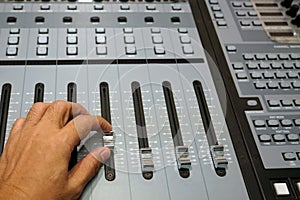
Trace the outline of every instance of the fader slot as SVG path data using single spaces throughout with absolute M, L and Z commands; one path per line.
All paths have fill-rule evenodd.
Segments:
M 11 84 L 4 84 L 2 88 L 1 98 L 0 107 L 0 156 L 1 156 L 4 146 L 6 130 L 6 128 L 8 116 L 9 105 L 11 93 Z
M 175 151 L 179 172 L 181 177 L 185 178 L 189 177 L 190 173 L 189 169 L 191 165 L 191 160 L 190 162 L 189 156 L 188 147 L 184 145 L 183 141 L 177 113 L 172 90 L 171 85 L 169 82 L 165 81 L 163 83 L 163 91 L 165 99 L 167 110 L 170 125 Z
M 154 167 L 153 160 L 152 151 L 150 147 L 149 146 L 145 119 L 143 106 L 142 101 L 142 96 L 140 86 L 141 85 L 137 82 L 132 82 L 131 86 L 132 90 L 133 101 L 134 107 L 135 116 L 138 139 L 138 143 L 140 152 L 141 165 L 144 179 L 151 179 L 153 176 Z
M 226 168 L 228 164 L 227 160 L 224 156 L 224 146 L 220 144 L 219 143 L 217 139 L 216 135 L 212 122 L 210 114 L 206 100 L 202 85 L 199 81 L 194 81 L 193 83 L 194 87 L 200 112 L 208 143 L 216 172 L 219 176 L 225 176 L 226 174 Z
M 111 181 L 115 179 L 116 175 L 115 171 L 114 152 L 114 135 L 112 131 L 111 132 L 105 133 L 103 135 L 103 146 L 109 147 L 111 155 L 110 157 L 106 162 L 104 168 L 105 172 L 105 176 L 106 180 Z M 109 95 L 109 87 L 107 83 L 103 81 L 100 85 L 100 96 L 101 110 L 101 114 L 103 118 L 107 120 L 110 124 L 112 124 L 111 119 L 110 102 Z
M 42 83 L 37 83 L 35 86 L 34 99 L 34 103 L 39 102 L 44 102 L 44 84 Z
M 69 83 L 67 87 L 67 101 L 75 103 L 77 102 L 77 88 L 76 84 L 72 82 L 73 83 Z M 77 161 L 77 147 L 75 147 L 72 152 L 71 155 L 71 157 L 69 163 L 69 170 L 73 168 L 76 165 Z

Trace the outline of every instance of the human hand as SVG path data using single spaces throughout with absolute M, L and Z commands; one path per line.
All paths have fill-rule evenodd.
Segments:
M 6 200 L 15 199 L 77 199 L 80 195 L 86 184 L 96 175 L 102 164 L 110 155 L 110 149 L 103 147 L 95 149 L 79 162 L 68 172 L 68 166 L 72 150 L 79 144 L 80 140 L 84 138 L 90 131 L 100 131 L 107 132 L 112 130 L 111 125 L 101 117 L 97 116 L 91 116 L 81 105 L 73 103 L 61 101 L 57 101 L 52 103 L 36 103 L 30 110 L 26 118 L 21 118 L 16 121 L 11 131 L 0 161 L 0 199 Z

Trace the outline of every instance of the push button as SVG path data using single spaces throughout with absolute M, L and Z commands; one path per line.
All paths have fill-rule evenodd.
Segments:
M 257 127 L 265 127 L 265 125 L 266 125 L 264 120 L 254 120 L 254 126 Z
M 14 47 L 7 47 L 6 51 L 6 55 L 9 56 L 16 56 L 18 51 L 18 48 Z
M 289 119 L 285 119 L 281 120 L 281 125 L 285 127 L 291 127 L 292 125 L 292 121 Z
M 146 5 L 146 10 L 152 10 L 150 11 L 155 10 L 156 10 L 156 6 L 154 5 Z
M 238 79 L 247 79 L 247 74 L 243 72 L 238 72 L 240 73 L 236 73 L 237 80 Z
M 254 83 L 255 88 L 258 89 L 265 89 L 266 88 L 266 84 L 262 82 L 256 82 L 258 83 Z
M 19 42 L 19 37 L 15 36 L 10 36 L 8 39 L 8 44 L 11 45 L 17 45 Z
M 160 46 L 155 46 L 154 48 L 155 54 L 165 54 L 165 48 L 164 47 L 159 45 Z
M 100 46 L 96 47 L 96 54 L 99 55 L 106 55 L 107 53 L 107 47 L 105 46 Z
M 274 134 L 273 137 L 274 141 L 277 142 L 284 142 L 285 140 L 285 136 L 281 134 Z
M 78 53 L 78 48 L 76 47 L 67 47 L 67 55 L 77 55 Z
M 285 161 L 292 161 L 296 160 L 296 154 L 292 152 L 287 152 L 282 154 Z
M 227 45 L 226 48 L 227 51 L 230 52 L 236 52 L 237 50 L 236 46 L 232 45 Z
M 94 10 L 103 10 L 104 8 L 104 6 L 102 5 L 94 5 Z
M 271 142 L 271 136 L 266 134 L 262 134 L 264 135 L 260 135 L 259 138 L 260 142 Z
M 283 81 L 285 82 L 280 82 L 279 84 L 281 89 L 289 89 L 291 87 L 289 82 L 287 82 Z
M 126 54 L 129 55 L 135 55 L 137 53 L 136 48 L 137 47 L 133 46 L 129 45 L 131 46 L 126 46 L 125 49 Z
M 183 49 L 183 53 L 186 54 L 193 54 L 194 52 L 193 47 L 190 45 L 186 45 L 182 47 Z
M 124 39 L 125 44 L 134 44 L 135 43 L 135 39 L 134 36 L 130 35 L 131 36 L 125 36 Z
M 46 36 L 39 36 L 38 39 L 37 43 L 40 44 L 48 44 L 48 37 Z
M 151 33 L 160 33 L 161 32 L 160 28 L 151 28 Z
M 280 105 L 280 104 L 278 100 L 269 100 L 268 103 L 270 107 L 279 107 Z
M 191 38 L 190 40 L 189 36 L 180 36 L 180 42 L 183 44 L 190 44 L 191 42 Z
M 105 28 L 96 28 L 95 31 L 95 33 L 100 34 L 106 33 L 105 32 Z
M 37 47 L 37 53 L 36 51 L 37 56 L 44 56 L 48 54 L 48 48 L 46 47 Z
M 19 34 L 20 33 L 20 29 L 18 28 L 13 28 L 11 29 L 10 30 L 10 34 Z
M 290 133 L 292 134 L 288 134 L 287 137 L 288 141 L 299 141 L 299 135 L 294 133 Z
M 161 35 L 156 35 L 152 36 L 152 42 L 155 44 L 162 44 L 163 43 L 163 39 Z
M 48 28 L 40 28 L 38 32 L 40 33 L 38 34 L 48 34 L 49 30 Z
M 67 31 L 68 34 L 76 34 L 77 33 L 77 29 L 75 28 L 68 28 Z
M 290 193 L 288 187 L 286 183 L 275 183 L 273 184 L 276 194 L 278 195 L 276 196 L 281 196 L 290 195 Z
M 96 36 L 96 44 L 105 44 L 106 42 L 106 36 L 100 35 L 102 36 Z
M 279 125 L 279 124 L 278 120 L 268 120 L 267 124 L 268 122 L 268 126 L 273 127 L 278 127 Z
M 124 28 L 123 31 L 123 33 L 133 33 L 133 29 L 131 28 Z
M 77 37 L 75 36 L 68 36 L 67 39 L 67 44 L 77 44 Z
M 181 33 L 188 33 L 188 30 L 185 28 L 178 28 L 178 32 Z

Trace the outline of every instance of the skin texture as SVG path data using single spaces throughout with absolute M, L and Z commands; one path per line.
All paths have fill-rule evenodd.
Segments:
M 104 147 L 99 147 L 91 152 L 68 172 L 68 165 L 71 153 L 75 146 L 91 131 L 100 131 L 107 132 L 112 130 L 111 125 L 101 117 L 97 116 L 91 116 L 81 105 L 73 103 L 61 101 L 56 101 L 52 103 L 36 103 L 30 110 L 26 118 L 17 119 L 11 131 L 3 152 L 0 159 L 0 200 L 35 199 L 51 200 L 58 199 L 78 199 L 85 186 L 98 172 L 101 166 L 110 155 L 110 150 Z

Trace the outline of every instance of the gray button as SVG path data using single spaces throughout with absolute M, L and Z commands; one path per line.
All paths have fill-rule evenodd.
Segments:
M 48 28 L 40 28 L 38 32 L 40 33 L 38 34 L 48 34 L 49 30 Z
M 48 48 L 43 46 L 41 47 L 37 47 L 37 52 L 35 53 L 39 56 L 44 56 L 48 54 Z
M 285 82 L 280 82 L 279 84 L 281 89 L 289 89 L 291 87 L 289 82 L 287 82 L 283 81 Z
M 282 60 L 288 60 L 289 59 L 289 55 L 286 53 L 280 53 L 278 56 L 279 59 Z
M 227 24 L 225 20 L 217 20 L 217 25 L 220 26 L 227 26 Z
M 300 53 L 291 53 L 290 55 L 291 59 L 295 60 L 299 60 L 300 58 Z
M 233 64 L 232 65 L 233 69 L 238 70 L 239 70 L 244 68 L 243 63 L 235 63 Z
M 289 134 L 287 135 L 287 139 L 290 141 L 299 141 L 299 135 L 294 133 Z
M 106 44 L 106 36 L 102 35 L 98 36 L 96 36 L 96 44 Z
M 277 60 L 277 54 L 271 53 L 270 53 L 266 55 L 267 59 L 270 60 Z
M 107 47 L 105 46 L 100 46 L 96 47 L 96 54 L 99 55 L 106 55 L 107 53 Z
M 300 82 L 298 81 L 294 81 L 296 82 L 292 82 L 293 89 L 294 88 L 300 88 Z
M 270 67 L 268 63 L 262 62 L 264 63 L 260 63 L 259 65 L 261 69 L 269 69 L 269 67 Z
M 77 5 L 68 5 L 67 8 L 69 10 L 77 10 Z
M 163 39 L 161 35 L 156 35 L 152 36 L 152 42 L 155 44 L 162 44 L 163 43 Z
M 130 10 L 130 6 L 128 5 L 120 5 L 120 9 L 123 10 Z
M 265 54 L 255 54 L 256 61 L 257 60 L 265 60 Z
M 49 5 L 43 4 L 40 6 L 40 10 L 50 10 L 50 5 L 48 4 Z
M 146 5 L 146 10 L 156 10 L 156 6 L 154 5 Z
M 214 6 L 211 6 L 212 11 L 221 11 L 221 10 L 220 6 L 216 5 L 212 5 Z
M 262 73 L 260 72 L 254 72 L 250 74 L 251 76 L 251 78 L 256 79 L 261 79 L 262 77 Z
M 280 106 L 280 102 L 277 100 L 269 100 L 268 103 L 270 107 L 279 107 Z
M 266 84 L 262 82 L 256 82 L 258 83 L 254 83 L 256 89 L 265 89 L 266 88 Z
M 267 85 L 268 88 L 271 89 L 277 89 L 278 87 L 278 83 L 276 82 L 268 82 Z
M 243 3 L 245 7 L 253 7 L 252 2 L 245 2 Z
M 294 67 L 293 63 L 291 62 L 287 62 L 283 63 L 283 68 L 286 69 L 293 69 Z
M 75 28 L 68 28 L 67 31 L 67 33 L 72 34 L 76 34 L 77 33 L 77 29 Z
M 237 50 L 236 46 L 232 45 L 227 45 L 226 48 L 227 51 L 230 52 L 236 52 Z
M 10 36 L 8 39 L 8 44 L 11 45 L 17 45 L 19 42 L 19 37 L 15 36 Z
M 283 106 L 292 106 L 293 104 L 292 105 L 292 100 L 284 99 L 286 100 L 281 100 L 282 107 Z
M 252 10 L 254 11 L 248 11 L 248 16 L 253 17 L 257 16 L 257 15 L 256 11 Z
M 182 9 L 181 6 L 182 5 L 172 5 L 172 10 L 178 11 Z
M 269 79 L 273 79 L 274 78 L 274 74 L 273 73 L 268 71 L 268 72 L 263 73 L 264 78 Z
M 194 52 L 193 47 L 190 45 L 186 45 L 182 47 L 184 55 L 185 54 L 193 54 Z
M 135 43 L 135 39 L 134 36 L 130 35 L 131 36 L 125 36 L 124 39 L 125 44 L 134 44 Z
M 100 34 L 106 33 L 105 32 L 105 28 L 96 28 L 95 31 L 95 33 Z
M 237 11 L 236 14 L 238 17 L 245 17 L 246 16 L 246 12 L 244 11 Z
M 296 69 L 300 69 L 300 62 L 295 62 L 294 65 Z
M 19 34 L 20 33 L 20 29 L 18 28 L 13 28 L 11 29 L 10 30 L 10 34 Z
M 284 159 L 284 160 L 289 161 L 296 160 L 296 154 L 293 152 L 287 152 L 282 154 Z
M 235 7 L 242 7 L 242 2 L 232 2 L 232 6 Z
M 183 35 L 185 36 L 180 36 L 180 42 L 183 44 L 190 44 L 191 42 L 191 40 L 189 36 Z
M 300 126 L 300 119 L 295 119 L 294 122 L 296 126 Z
M 293 101 L 295 105 L 296 106 L 300 106 L 300 99 L 297 99 L 293 100 Z
M 271 136 L 266 134 L 263 134 L 259 136 L 260 143 L 261 142 L 271 142 Z
M 250 69 L 257 69 L 258 68 L 258 64 L 256 63 L 251 62 L 247 64 L 247 68 Z
M 254 120 L 254 126 L 257 127 L 265 127 L 265 121 L 263 120 Z
M 160 28 L 151 28 L 151 33 L 160 33 L 161 32 Z
M 240 20 L 240 25 L 243 27 L 250 27 L 251 23 L 251 21 L 245 20 L 241 21 Z
M 78 53 L 78 49 L 79 48 L 75 47 L 71 46 L 73 47 L 67 47 L 67 55 L 77 55 Z
M 224 17 L 223 13 L 219 12 L 215 12 L 214 15 L 215 18 L 218 19 L 223 19 Z
M 274 141 L 277 142 L 281 142 L 285 141 L 285 136 L 281 134 L 274 134 L 273 137 Z
M 269 120 L 267 121 L 268 125 L 268 126 L 273 127 L 278 127 L 279 125 L 279 121 L 277 120 Z
M 77 36 L 68 36 L 67 39 L 67 44 L 77 44 Z
M 124 28 L 123 31 L 125 33 L 133 33 L 133 28 Z
M 298 73 L 294 72 L 295 71 L 291 71 L 287 73 L 288 78 L 298 78 Z
M 209 0 L 209 3 L 212 4 L 218 4 L 218 0 Z
M 285 119 L 281 120 L 281 125 L 285 127 L 289 127 L 292 126 L 292 121 L 289 119 Z
M 276 78 L 281 79 L 285 79 L 286 77 L 286 73 L 282 72 L 283 71 L 279 71 L 275 73 Z
M 13 10 L 23 10 L 23 5 L 22 4 L 18 4 L 13 6 Z
M 39 36 L 38 39 L 37 43 L 40 44 L 48 44 L 48 37 L 46 36 Z
M 105 8 L 103 7 L 105 6 L 101 5 L 96 4 L 95 6 L 94 4 L 94 10 L 103 10 Z
M 247 74 L 244 72 L 240 72 L 236 73 L 237 80 L 238 79 L 247 79 Z
M 154 49 L 155 54 L 165 54 L 165 48 L 163 46 L 159 45 L 160 46 L 155 46 Z
M 16 47 L 7 47 L 6 51 L 6 55 L 9 56 L 16 56 L 18 51 L 18 48 Z
M 248 106 L 257 106 L 258 104 L 259 103 L 255 100 L 248 100 L 247 103 Z
M 188 33 L 188 32 L 187 28 L 178 28 L 178 32 L 181 33 Z
M 254 60 L 254 55 L 252 54 L 247 53 L 243 55 L 244 60 Z
M 136 48 L 135 46 L 129 45 L 125 47 L 125 51 L 127 55 L 133 55 L 137 53 Z
M 276 62 L 271 64 L 272 69 L 281 69 L 282 67 L 281 63 Z

